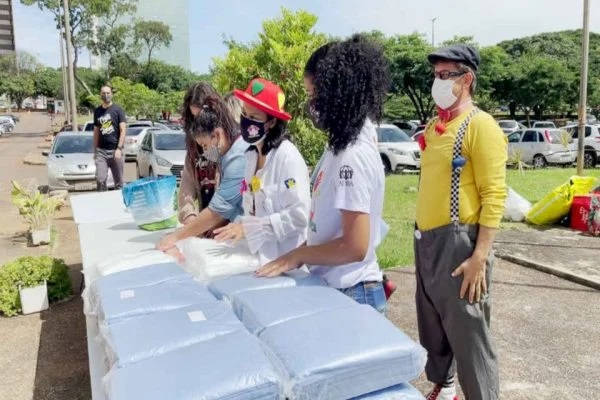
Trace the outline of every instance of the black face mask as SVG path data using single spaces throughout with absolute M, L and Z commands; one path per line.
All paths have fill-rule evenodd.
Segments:
M 317 129 L 323 129 L 323 127 L 319 120 L 319 113 L 314 107 L 314 102 L 310 100 L 306 102 L 305 107 L 305 111 L 309 118 Z
M 249 144 L 256 144 L 263 140 L 267 134 L 265 127 L 266 122 L 256 121 L 248 118 L 241 114 L 240 122 L 241 134 L 244 141 Z

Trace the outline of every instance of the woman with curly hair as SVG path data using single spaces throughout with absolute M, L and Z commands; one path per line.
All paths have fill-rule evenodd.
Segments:
M 386 300 L 382 282 L 383 278 L 374 249 L 381 240 L 381 218 L 383 206 L 385 177 L 378 149 L 373 139 L 376 135 L 375 126 L 372 121 L 379 121 L 382 116 L 384 102 L 389 86 L 389 76 L 388 67 L 381 47 L 362 35 L 356 35 L 346 41 L 331 45 L 316 64 L 316 72 L 312 81 L 314 88 L 310 101 L 313 118 L 319 128 L 328 134 L 328 145 L 312 176 L 312 196 L 307 243 L 257 270 L 258 276 L 274 276 L 306 264 L 311 272 L 323 278 L 328 285 L 338 289 L 360 303 L 368 304 L 384 314 L 386 307 Z
M 189 88 L 184 98 L 182 117 L 186 134 L 186 146 L 187 150 L 178 197 L 178 216 L 181 223 L 188 224 L 205 208 L 209 205 L 219 181 L 219 171 L 217 163 L 209 161 L 203 156 L 202 149 L 195 140 L 191 131 L 194 120 L 201 110 L 204 102 L 209 96 L 219 96 L 212 86 L 205 82 L 198 82 Z M 234 121 L 238 124 L 241 111 L 241 103 L 230 92 L 224 99 L 232 115 Z

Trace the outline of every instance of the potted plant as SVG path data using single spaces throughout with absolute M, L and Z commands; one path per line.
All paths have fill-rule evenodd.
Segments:
M 31 243 L 35 246 L 50 243 L 51 221 L 54 214 L 60 207 L 62 203 L 59 199 L 44 195 L 38 190 L 28 190 L 24 188 L 16 182 L 12 180 L 12 190 L 11 194 L 13 204 L 17 206 L 20 214 L 24 219 L 29 228 Z
M 27 256 L 19 258 L 0 267 L 0 314 L 8 317 L 16 315 L 20 312 L 26 314 L 41 311 L 48 308 L 47 304 L 69 298 L 72 293 L 71 281 L 68 268 L 64 261 L 47 256 L 32 257 Z

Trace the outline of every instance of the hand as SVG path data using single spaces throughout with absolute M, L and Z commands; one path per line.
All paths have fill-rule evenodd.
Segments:
M 114 153 L 114 158 L 120 160 L 122 156 L 122 154 L 121 150 L 117 148 Z
M 452 277 L 456 277 L 462 274 L 463 276 L 463 280 L 460 291 L 460 299 L 464 299 L 467 290 L 469 294 L 469 302 L 471 303 L 480 301 L 482 295 L 487 294 L 486 271 L 486 260 L 478 258 L 472 256 L 466 260 L 456 269 L 452 272 Z
M 175 233 L 171 233 L 162 237 L 159 242 L 156 246 L 156 249 L 161 250 L 159 251 L 167 252 L 175 247 L 176 242 L 179 241 L 179 240 Z
M 218 228 L 213 231 L 214 235 L 214 239 L 218 242 L 231 241 L 234 243 L 244 238 L 244 232 L 242 224 L 238 223 L 231 223 L 223 227 Z
M 260 268 L 256 271 L 255 275 L 259 277 L 273 277 L 278 276 L 288 271 L 298 268 L 302 263 L 297 259 L 295 250 L 292 251 L 265 265 Z
M 183 254 L 176 245 L 175 247 L 172 247 L 168 250 L 164 251 L 164 253 L 173 257 L 177 260 L 178 263 L 182 263 L 186 260 Z

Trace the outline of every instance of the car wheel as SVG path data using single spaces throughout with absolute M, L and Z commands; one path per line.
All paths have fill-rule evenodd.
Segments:
M 541 155 L 536 155 L 533 160 L 533 167 L 536 169 L 545 168 L 547 164 L 545 157 Z
M 392 170 L 391 168 L 391 164 L 389 160 L 385 155 L 381 155 L 382 162 L 384 166 L 384 171 L 386 175 L 387 175 L 391 174 Z
M 596 160 L 594 156 L 591 152 L 586 151 L 584 154 L 584 168 L 591 168 L 595 167 L 596 163 Z

